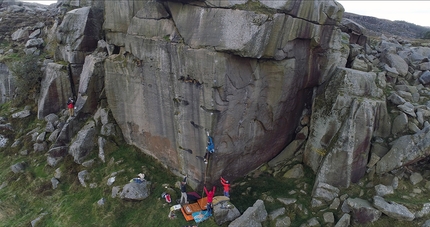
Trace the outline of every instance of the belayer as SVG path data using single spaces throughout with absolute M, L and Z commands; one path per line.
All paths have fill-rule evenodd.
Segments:
M 229 197 L 230 197 L 229 193 L 230 187 L 230 182 L 226 180 L 221 176 L 220 179 L 222 186 L 223 184 L 224 196 Z
M 181 193 L 180 203 L 182 204 L 183 199 L 185 204 L 189 203 L 188 202 L 187 197 L 186 187 L 187 181 L 187 175 L 185 175 L 182 182 L 181 183 L 180 187 Z
M 204 186 L 204 192 L 206 193 L 207 197 L 207 204 L 206 208 L 209 215 L 210 214 L 212 213 L 212 205 L 213 199 L 215 192 L 216 189 L 214 185 L 213 187 L 214 188 L 210 191 L 207 190 L 206 186 Z

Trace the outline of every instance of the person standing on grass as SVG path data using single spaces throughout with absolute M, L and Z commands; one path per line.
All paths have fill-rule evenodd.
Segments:
M 224 196 L 225 196 L 229 198 L 230 197 L 229 195 L 230 185 L 229 181 L 225 180 L 221 175 L 220 179 L 222 186 L 223 184 Z
M 188 203 L 187 198 L 186 187 L 186 183 L 187 175 L 185 175 L 182 182 L 181 183 L 180 187 L 181 193 L 181 197 L 180 202 L 182 205 L 182 201 L 184 198 L 184 203 Z
M 216 189 L 214 185 L 213 187 L 214 188 L 210 191 L 207 190 L 206 186 L 204 186 L 204 190 L 207 196 L 207 206 L 206 206 L 208 214 L 211 214 L 212 212 L 212 205 L 214 194 Z

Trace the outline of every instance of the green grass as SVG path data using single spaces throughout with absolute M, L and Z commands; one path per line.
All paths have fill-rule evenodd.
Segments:
M 56 167 L 47 166 L 46 157 L 42 154 L 31 153 L 28 157 L 5 152 L 0 152 L 0 182 L 7 182 L 8 186 L 0 190 L 0 226 L 28 226 L 30 221 L 35 219 L 43 213 L 48 213 L 40 220 L 40 226 L 142 226 L 142 222 L 146 226 L 159 226 L 174 227 L 192 224 L 184 219 L 181 213 L 177 211 L 177 218 L 173 220 L 167 218 L 171 204 L 167 204 L 160 196 L 164 191 L 163 184 L 168 184 L 173 188 L 176 181 L 180 180 L 163 168 L 159 162 L 130 146 L 121 146 L 105 154 L 108 159 L 105 164 L 98 159 L 90 169 L 74 163 L 72 157 L 68 156 Z M 112 186 L 123 186 L 139 172 L 144 172 L 151 183 L 151 195 L 143 201 L 126 201 L 119 198 L 111 198 Z M 28 162 L 28 167 L 23 173 L 15 174 L 10 171 L 10 165 L 22 161 Z M 90 172 L 90 178 L 87 182 L 87 187 L 81 186 L 77 178 L 77 172 L 86 169 Z M 54 175 L 56 168 L 60 168 L 63 174 L 57 189 L 53 189 L 50 180 Z M 106 185 L 107 180 L 113 172 L 118 172 L 115 183 L 111 186 Z M 212 218 L 199 225 L 210 227 L 216 225 Z M 175 188 L 175 193 L 171 195 L 174 201 L 180 197 L 179 189 Z M 96 204 L 101 198 L 105 198 L 105 203 L 102 207 Z M 98 187 L 90 188 L 88 183 L 96 183 Z M 91 157 L 97 159 L 94 151 Z

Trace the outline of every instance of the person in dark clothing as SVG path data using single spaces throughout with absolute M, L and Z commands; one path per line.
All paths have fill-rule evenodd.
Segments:
M 181 197 L 180 202 L 181 204 L 183 199 L 184 199 L 184 203 L 188 203 L 186 189 L 186 183 L 187 175 L 185 175 L 182 182 L 181 183 L 180 187 L 181 193 Z

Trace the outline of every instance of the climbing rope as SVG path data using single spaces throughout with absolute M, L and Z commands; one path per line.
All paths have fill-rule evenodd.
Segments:
M 207 176 L 208 168 L 209 170 L 210 160 L 210 155 L 211 157 L 210 153 L 207 158 L 207 164 L 205 164 L 206 166 L 204 176 L 204 185 L 206 185 Z M 202 189 L 202 197 L 201 195 L 202 199 L 204 194 L 204 189 Z

